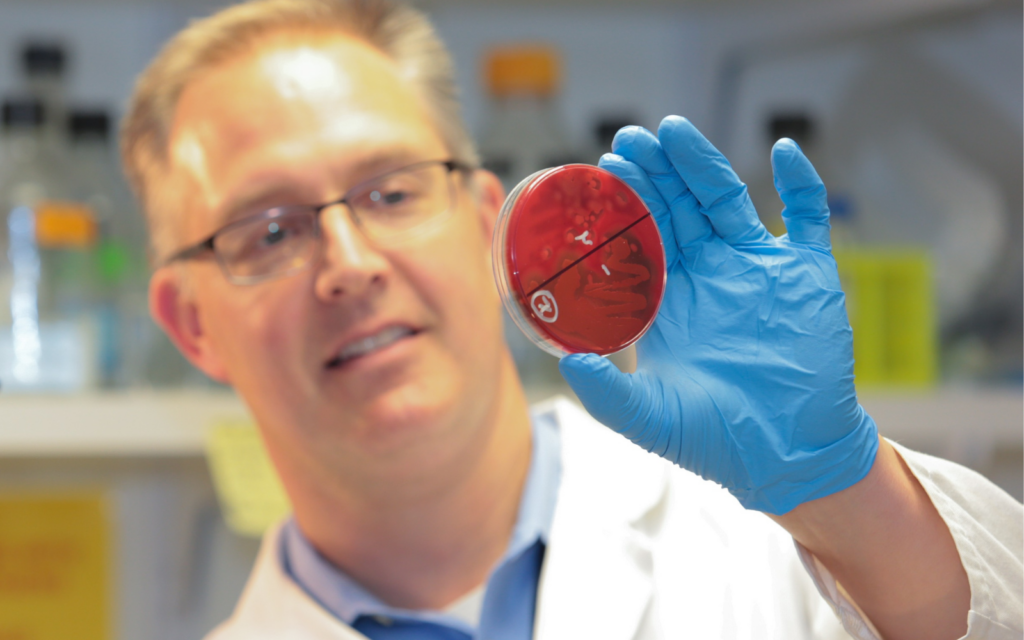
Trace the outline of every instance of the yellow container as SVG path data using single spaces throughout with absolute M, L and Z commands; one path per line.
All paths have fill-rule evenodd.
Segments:
M 0 493 L 0 638 L 21 638 L 35 640 L 108 640 L 112 635 L 112 544 L 109 506 L 104 491 L 48 493 Z
M 834 251 L 843 288 L 847 298 L 847 310 L 853 333 L 856 381 L 858 385 L 930 386 L 937 380 L 937 361 L 935 307 L 932 280 L 932 263 L 927 251 L 916 248 L 847 248 Z
M 210 430 L 206 446 L 207 459 L 218 497 L 229 528 L 240 535 L 258 537 L 290 512 L 290 504 L 274 468 L 267 454 L 256 425 L 244 420 L 218 421 Z

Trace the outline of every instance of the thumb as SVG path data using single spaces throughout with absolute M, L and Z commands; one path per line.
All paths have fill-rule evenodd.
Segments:
M 657 433 L 643 433 L 650 423 L 648 419 L 652 409 L 648 389 L 637 376 L 622 373 L 608 359 L 592 354 L 572 354 L 560 359 L 559 366 L 561 373 L 589 413 L 600 422 L 650 450 L 658 444 L 646 440 L 659 440 Z

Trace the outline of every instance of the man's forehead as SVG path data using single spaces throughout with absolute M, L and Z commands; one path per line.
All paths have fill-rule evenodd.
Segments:
M 284 34 L 261 45 L 255 50 L 218 65 L 195 79 L 185 88 L 178 103 L 171 133 L 172 144 L 182 133 L 197 137 L 204 146 L 225 143 L 234 146 L 261 141 L 278 132 L 284 137 L 295 135 L 307 128 L 334 129 L 340 127 L 364 131 L 371 121 L 389 121 L 395 126 L 423 124 L 426 114 L 413 85 L 404 79 L 393 61 L 367 43 L 342 34 Z
M 317 156 L 355 166 L 377 161 L 392 147 L 404 154 L 421 144 L 434 148 L 439 138 L 419 95 L 391 60 L 371 46 L 344 35 L 287 38 L 269 42 L 253 52 L 224 63 L 191 82 L 179 100 L 170 140 L 171 171 L 185 177 L 197 192 L 193 196 L 202 199 L 201 209 L 222 211 L 239 192 L 253 192 L 253 178 L 281 172 L 321 148 L 330 150 Z

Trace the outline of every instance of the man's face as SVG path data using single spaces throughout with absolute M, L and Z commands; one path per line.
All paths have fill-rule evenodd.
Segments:
M 461 175 L 455 174 L 457 209 L 446 223 L 393 246 L 365 238 L 343 205 L 320 212 L 324 244 L 321 260 L 298 273 L 249 285 L 230 284 L 212 258 L 193 261 L 186 266 L 188 286 L 175 297 L 181 334 L 191 343 L 184 350 L 206 373 L 231 383 L 248 402 L 272 446 L 290 448 L 300 458 L 327 460 L 333 465 L 369 465 L 375 458 L 392 459 L 400 468 L 427 454 L 438 460 L 438 442 L 463 439 L 471 449 L 472 433 L 459 433 L 482 420 L 495 398 L 503 353 L 500 307 L 490 274 L 488 247 L 495 205 L 473 199 Z M 362 42 L 338 35 L 300 37 L 295 35 L 271 41 L 254 53 L 222 64 L 193 81 L 181 95 L 170 139 L 170 166 L 162 191 L 179 194 L 175 222 L 184 245 L 198 241 L 229 222 L 275 206 L 330 202 L 365 179 L 417 162 L 450 158 L 421 98 L 388 58 Z M 330 364 L 347 345 L 378 335 L 402 337 L 336 367 Z M 153 291 L 167 291 L 173 275 L 166 270 L 154 277 Z

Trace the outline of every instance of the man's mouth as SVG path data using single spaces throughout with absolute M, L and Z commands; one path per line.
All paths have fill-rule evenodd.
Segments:
M 417 333 L 418 332 L 408 327 L 393 326 L 388 327 L 373 335 L 361 339 L 344 346 L 338 354 L 326 363 L 326 368 L 336 368 L 348 362 L 384 348 L 398 341 Z

